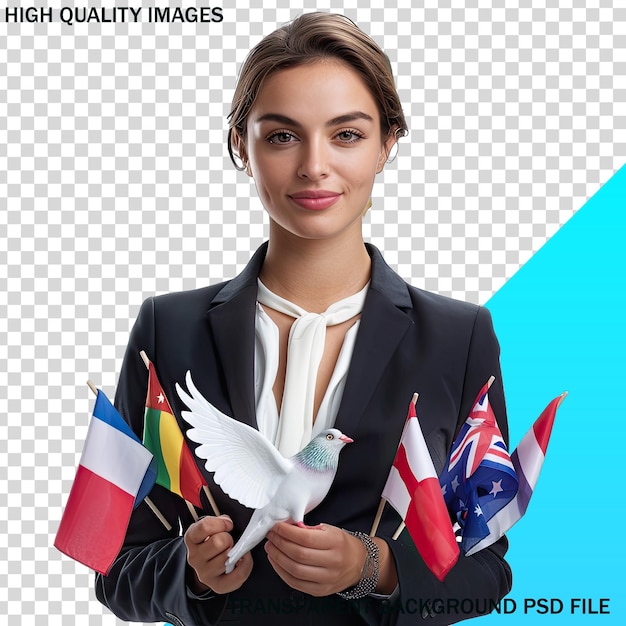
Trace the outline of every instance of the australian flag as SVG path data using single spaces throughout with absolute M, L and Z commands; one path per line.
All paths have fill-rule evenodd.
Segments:
M 481 390 L 466 421 L 454 442 L 446 465 L 440 479 L 441 488 L 449 513 L 461 526 L 461 548 L 465 553 L 490 533 L 487 522 L 515 497 L 518 487 L 518 479 L 509 454 L 488 399 L 489 380 Z

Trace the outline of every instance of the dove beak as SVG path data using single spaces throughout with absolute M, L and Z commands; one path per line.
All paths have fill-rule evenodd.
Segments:
M 352 443 L 354 440 L 351 438 L 345 435 L 342 435 L 338 438 L 345 443 Z

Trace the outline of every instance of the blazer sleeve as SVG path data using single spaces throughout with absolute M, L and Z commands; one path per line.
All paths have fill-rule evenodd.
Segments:
M 506 537 L 468 558 L 462 554 L 442 584 L 429 570 L 417 552 L 406 529 L 396 541 L 383 537 L 389 545 L 395 560 L 399 582 L 399 595 L 394 612 L 387 606 L 386 613 L 397 616 L 397 625 L 414 624 L 423 621 L 434 626 L 448 624 L 491 612 L 502 597 L 510 591 L 512 582 L 511 569 L 504 559 L 508 544 Z M 475 395 L 493 373 L 496 378 L 490 389 L 489 397 L 504 438 L 508 446 L 508 428 L 499 360 L 499 345 L 492 326 L 491 317 L 487 309 L 478 308 L 469 348 L 463 392 L 455 435 L 463 424 L 475 399 Z
M 120 619 L 136 622 L 168 621 L 178 626 L 201 623 L 209 625 L 218 622 L 228 596 L 219 596 L 206 600 L 195 599 L 187 594 L 186 580 L 187 570 L 187 553 L 181 534 L 193 521 L 182 499 L 156 484 L 150 494 L 150 498 L 173 527 L 168 532 L 144 501 L 133 512 L 122 549 L 107 575 L 96 574 L 95 589 L 97 598 Z M 142 437 L 143 421 L 148 377 L 147 370 L 139 354 L 144 349 L 153 360 L 157 354 L 154 303 L 152 298 L 145 301 L 133 328 L 123 362 L 115 398 L 116 407 L 138 436 Z

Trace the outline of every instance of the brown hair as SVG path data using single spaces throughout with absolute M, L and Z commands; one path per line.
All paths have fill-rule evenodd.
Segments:
M 389 59 L 376 43 L 348 18 L 338 14 L 315 12 L 302 15 L 268 35 L 251 50 L 241 68 L 229 115 L 228 148 L 229 154 L 237 169 L 245 169 L 236 163 L 233 147 L 233 129 L 245 141 L 247 119 L 265 79 L 276 71 L 328 58 L 335 58 L 348 65 L 359 74 L 370 91 L 379 109 L 381 121 L 381 135 L 386 139 L 392 131 L 397 137 L 405 136 L 408 130 L 395 84 Z

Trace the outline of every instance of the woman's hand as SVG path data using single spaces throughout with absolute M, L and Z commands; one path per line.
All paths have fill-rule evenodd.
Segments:
M 224 594 L 238 589 L 250 575 L 253 563 L 249 553 L 243 556 L 230 574 L 225 574 L 225 563 L 228 552 L 234 543 L 230 533 L 233 527 L 232 521 L 227 515 L 218 517 L 205 517 L 190 526 L 185 533 L 184 540 L 187 550 L 187 561 L 191 569 L 188 584 L 189 588 L 196 594 L 200 594 L 210 589 L 218 594 Z
M 303 528 L 286 522 L 282 522 L 275 525 L 268 534 L 268 540 L 265 547 L 270 562 L 277 573 L 290 587 L 313 596 L 326 596 L 346 589 L 355 585 L 359 582 L 366 557 L 366 549 L 362 542 L 354 536 L 336 527 L 324 524 L 311 528 Z M 391 593 L 397 584 L 395 567 L 386 542 L 375 539 L 379 547 L 380 575 L 377 593 Z

